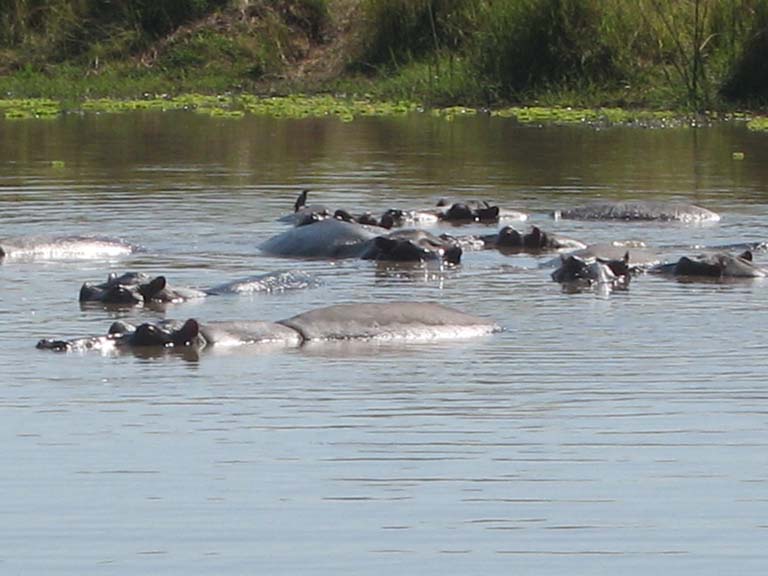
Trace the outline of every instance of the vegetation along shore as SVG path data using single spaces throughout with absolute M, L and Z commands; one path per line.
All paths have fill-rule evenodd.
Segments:
M 7 117 L 44 117 L 68 108 L 115 109 L 186 107 L 213 114 L 236 117 L 250 112 L 289 115 L 334 114 L 345 120 L 362 114 L 401 113 L 417 108 L 432 108 L 448 119 L 481 107 L 523 119 L 554 115 L 558 121 L 583 120 L 631 121 L 639 117 L 660 120 L 658 110 L 674 110 L 676 114 L 764 109 L 768 99 L 768 0 L 112 0 L 0 0 L 0 110 Z M 266 101 L 263 96 L 290 96 Z

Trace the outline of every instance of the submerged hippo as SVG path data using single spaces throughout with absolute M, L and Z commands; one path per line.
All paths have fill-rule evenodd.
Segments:
M 600 201 L 569 209 L 555 211 L 552 215 L 556 219 L 599 220 L 643 221 L 715 222 L 720 220 L 719 214 L 702 207 L 683 202 L 667 201 L 641 201 Z
M 564 250 L 573 250 L 586 248 L 586 244 L 576 240 L 545 232 L 535 225 L 528 233 L 522 234 L 511 226 L 504 226 L 497 234 L 481 236 L 485 248 L 496 248 L 503 252 L 515 253 L 520 252 L 540 252 Z
M 400 230 L 392 232 L 386 232 L 374 227 L 333 219 L 327 219 L 308 225 L 292 228 L 262 243 L 259 248 L 264 254 L 286 257 L 343 259 L 348 258 L 358 258 L 383 261 L 412 262 L 441 261 L 452 264 L 458 264 L 463 250 L 448 239 L 444 239 L 422 230 Z
M 137 347 L 171 347 L 175 348 L 242 345 L 247 344 L 278 344 L 288 346 L 299 346 L 307 342 L 349 340 L 375 341 L 390 340 L 429 340 L 472 337 L 500 331 L 500 327 L 493 321 L 456 310 L 440 304 L 417 302 L 391 302 L 387 303 L 341 304 L 313 310 L 276 322 L 250 321 L 202 323 L 192 318 L 183 323 L 169 321 L 143 324 L 135 327 L 123 322 L 113 323 L 107 335 L 66 340 L 42 339 L 37 344 L 37 348 L 58 351 L 108 350 Z
M 113 273 L 109 275 L 106 282 L 98 284 L 83 283 L 79 295 L 80 302 L 98 302 L 106 304 L 121 304 L 128 305 L 177 303 L 213 295 L 282 291 L 316 286 L 319 282 L 311 276 L 303 272 L 282 271 L 254 276 L 230 282 L 202 290 L 191 288 L 170 286 L 164 276 L 151 277 L 143 273 L 130 272 L 120 275 Z
M 598 260 L 607 261 L 615 261 L 623 259 L 628 253 L 633 272 L 647 270 L 663 262 L 662 255 L 654 249 L 646 246 L 640 242 L 618 242 L 616 243 L 604 243 L 592 244 L 584 248 L 567 253 L 586 261 Z M 543 266 L 559 266 L 562 262 L 561 258 L 556 258 L 544 263 Z
M 118 239 L 95 236 L 62 236 L 60 237 L 22 237 L 4 240 L 0 246 L 0 261 L 7 260 L 66 260 L 105 259 L 125 256 L 141 250 L 139 247 Z
M 752 252 L 747 250 L 739 255 L 735 255 L 723 252 L 704 254 L 693 257 L 684 256 L 674 263 L 660 265 L 651 269 L 651 273 L 667 274 L 679 277 L 737 278 L 760 278 L 768 276 L 768 272 L 754 264 Z
M 561 265 L 551 275 L 554 281 L 566 285 L 568 289 L 597 286 L 612 289 L 628 289 L 632 271 L 629 265 L 629 253 L 627 252 L 622 259 L 614 260 L 588 259 L 573 255 L 565 255 L 561 257 Z

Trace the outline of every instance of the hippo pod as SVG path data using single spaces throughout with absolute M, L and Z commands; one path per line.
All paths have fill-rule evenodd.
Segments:
M 434 209 L 405 211 L 397 209 L 389 209 L 378 218 L 369 212 L 356 215 L 342 209 L 333 211 L 322 205 L 308 205 L 307 200 L 310 190 L 306 189 L 301 192 L 294 205 L 294 212 L 279 219 L 300 226 L 332 218 L 348 222 L 390 229 L 417 224 L 432 223 L 443 221 L 455 224 L 480 223 L 494 223 L 502 219 L 526 220 L 527 215 L 521 212 L 502 209 L 487 202 L 471 200 L 464 202 L 450 203 L 444 199 L 439 201 Z
M 141 250 L 139 247 L 117 239 L 102 237 L 76 236 L 46 237 L 24 237 L 5 240 L 0 247 L 0 261 L 13 259 L 18 260 L 68 260 L 105 259 L 125 256 Z
M 130 272 L 119 275 L 111 273 L 105 282 L 100 284 L 84 283 L 80 289 L 79 302 L 99 302 L 105 304 L 132 305 L 177 303 L 213 295 L 230 294 L 245 294 L 259 292 L 273 292 L 317 286 L 318 282 L 311 276 L 302 272 L 281 271 L 281 272 L 263 274 L 226 283 L 203 290 L 183 287 L 171 287 L 164 276 L 151 277 L 143 273 Z
M 677 221 L 689 223 L 700 222 L 715 222 L 720 220 L 720 215 L 708 209 L 688 203 L 680 202 L 652 201 L 603 201 L 563 210 L 557 210 L 551 214 L 556 219 L 640 221 Z
M 481 237 L 485 248 L 496 248 L 503 252 L 515 253 L 520 252 L 539 252 L 563 250 L 573 250 L 586 248 L 585 244 L 580 241 L 543 232 L 538 226 L 533 226 L 528 233 L 522 234 L 511 226 L 505 226 L 496 234 Z
M 247 344 L 279 344 L 287 346 L 299 346 L 308 342 L 350 340 L 372 341 L 456 339 L 488 334 L 502 330 L 491 320 L 468 314 L 440 304 L 416 302 L 389 302 L 391 303 L 341 304 L 313 310 L 276 322 L 251 321 L 202 323 L 192 318 L 182 323 L 170 321 L 133 326 L 123 322 L 114 322 L 107 335 L 69 340 L 39 340 L 36 348 L 59 351 L 106 350 L 137 347 L 157 347 L 174 348 L 242 345 Z
M 383 234 L 379 228 L 333 219 L 327 219 L 308 225 L 293 228 L 269 239 L 260 245 L 260 250 L 265 254 L 284 257 L 315 258 L 330 258 L 334 259 L 355 258 L 383 261 L 406 262 L 416 262 L 439 261 L 451 264 L 458 264 L 463 250 L 448 239 L 439 237 L 422 230 L 400 230 Z
M 629 264 L 629 252 L 627 252 L 621 260 L 586 259 L 573 255 L 561 256 L 561 265 L 551 275 L 554 281 L 572 287 L 607 287 L 611 289 L 624 289 L 628 288 L 631 276 L 631 270 Z
M 768 271 L 759 267 L 754 264 L 752 252 L 748 250 L 738 255 L 721 252 L 700 255 L 693 257 L 684 256 L 674 263 L 660 265 L 650 270 L 651 273 L 667 274 L 680 277 L 727 278 L 760 278 L 768 276 Z

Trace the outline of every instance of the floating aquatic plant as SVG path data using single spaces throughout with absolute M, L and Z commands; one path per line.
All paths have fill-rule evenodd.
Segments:
M 490 112 L 492 116 L 504 118 L 512 118 L 523 124 L 536 124 L 573 125 L 577 124 L 600 125 L 636 125 L 652 127 L 677 126 L 687 125 L 689 121 L 681 115 L 663 111 L 628 110 L 619 108 L 599 108 L 591 109 L 587 108 L 539 107 L 510 107 Z
M 243 108 L 252 114 L 282 118 L 336 117 L 344 121 L 351 121 L 360 116 L 391 116 L 402 115 L 417 110 L 418 106 L 411 102 L 380 102 L 367 99 L 349 99 L 326 95 L 314 96 L 291 96 L 262 98 L 246 95 L 239 98 Z
M 57 117 L 61 112 L 61 105 L 56 101 L 43 98 L 31 98 L 29 99 L 10 99 L 0 100 L 0 113 L 7 119 L 32 119 L 34 118 L 45 119 Z
M 768 116 L 757 116 L 753 117 L 747 121 L 747 129 L 754 131 L 768 131 Z

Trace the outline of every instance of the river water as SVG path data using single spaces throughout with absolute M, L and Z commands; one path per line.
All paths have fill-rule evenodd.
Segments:
M 0 269 L 0 432 L 4 465 L 0 470 L 0 572 L 7 574 L 553 574 L 762 574 L 768 560 L 768 403 L 765 352 L 766 280 L 719 283 L 683 283 L 655 276 L 637 277 L 626 292 L 565 294 L 540 265 L 546 258 L 468 251 L 457 269 L 396 269 L 361 261 L 294 261 L 261 256 L 257 244 L 286 227 L 275 219 L 289 211 L 300 188 L 311 187 L 316 201 L 352 211 L 431 207 L 440 197 L 482 199 L 531 213 L 530 223 L 589 242 L 631 239 L 686 251 L 689 246 L 764 240 L 768 216 L 768 139 L 738 126 L 666 129 L 519 126 L 510 120 L 476 117 L 449 122 L 424 115 L 388 119 L 324 120 L 217 119 L 184 111 L 119 115 L 68 115 L 53 121 L 0 121 L 0 237 L 87 233 L 114 236 L 145 246 L 147 251 L 115 260 L 5 262 Z M 499 321 L 505 332 L 469 341 L 206 352 L 198 356 L 59 354 L 35 350 L 38 338 L 103 334 L 113 319 L 280 319 L 327 303 L 402 300 L 437 301 Z M 165 275 L 175 284 L 203 287 L 261 272 L 301 269 L 318 277 L 321 287 L 293 292 L 211 298 L 162 310 L 81 309 L 76 299 L 80 284 L 129 269 Z M 713 225 L 552 221 L 547 212 L 597 198 L 682 199 L 719 211 L 723 220 Z

